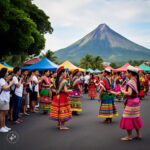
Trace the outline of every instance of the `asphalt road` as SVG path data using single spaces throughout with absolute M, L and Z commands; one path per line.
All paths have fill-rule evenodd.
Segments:
M 0 150 L 101 150 L 99 149 L 106 150 L 111 150 L 109 149 L 116 150 L 150 150 L 150 96 L 147 96 L 141 103 L 141 115 L 144 127 L 141 130 L 143 138 L 140 142 L 136 140 L 127 142 L 123 141 L 119 141 L 121 137 L 126 136 L 126 131 L 119 128 L 119 124 L 122 114 L 123 110 L 123 106 L 121 102 L 117 102 L 117 106 L 119 114 L 119 116 L 114 118 L 112 124 L 104 124 L 100 122 L 104 120 L 97 117 L 99 109 L 99 103 L 95 100 L 91 100 L 84 94 L 83 101 L 83 112 L 78 116 L 73 116 L 73 119 L 66 124 L 71 129 L 67 131 L 59 131 L 56 127 L 56 122 L 51 121 L 48 119 L 48 115 L 44 115 L 40 113 L 38 114 L 33 114 L 29 117 L 23 117 L 24 122 L 19 125 L 13 125 L 10 123 L 6 124 L 12 128 L 15 133 L 17 133 L 17 139 L 13 145 L 8 139 L 9 134 L 0 134 Z

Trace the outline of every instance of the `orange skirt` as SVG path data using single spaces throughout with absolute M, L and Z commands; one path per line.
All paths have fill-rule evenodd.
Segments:
M 51 108 L 50 115 L 49 119 L 55 121 L 67 121 L 73 118 L 72 117 L 72 116 L 70 104 L 68 98 L 68 94 L 66 93 L 61 93 L 58 95 L 54 96 L 53 100 L 51 104 Z

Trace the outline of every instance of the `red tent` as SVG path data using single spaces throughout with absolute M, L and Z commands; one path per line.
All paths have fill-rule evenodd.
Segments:
M 112 68 L 112 67 L 108 65 L 109 66 L 105 66 L 105 70 L 107 67 L 107 69 L 114 70 L 114 68 Z
M 138 72 L 144 72 L 144 69 L 142 69 L 137 66 L 134 67 L 138 69 Z
M 113 72 L 122 72 L 127 71 L 127 67 L 131 64 L 127 63 L 126 64 L 119 68 L 113 70 Z

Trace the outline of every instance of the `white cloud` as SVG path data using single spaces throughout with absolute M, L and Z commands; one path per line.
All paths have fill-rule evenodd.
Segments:
M 150 0 L 112 0 L 35 0 L 34 3 L 38 5 L 42 9 L 45 11 L 48 16 L 50 16 L 50 20 L 54 29 L 53 35 L 47 35 L 45 36 L 47 40 L 45 49 L 50 49 L 55 50 L 66 47 L 82 37 L 89 32 L 95 28 L 100 24 L 105 22 L 107 24 L 113 29 L 119 33 L 123 35 L 137 43 L 150 48 L 150 32 L 141 32 L 141 30 L 134 30 L 134 27 L 130 27 L 130 24 L 138 22 L 139 23 L 150 22 Z M 62 28 L 65 27 L 65 30 L 63 31 L 60 32 L 59 28 Z M 78 29 L 78 34 L 76 30 L 74 29 Z M 69 27 L 69 31 L 66 30 Z M 70 32 L 70 27 L 72 29 Z M 150 26 L 149 29 L 150 31 Z

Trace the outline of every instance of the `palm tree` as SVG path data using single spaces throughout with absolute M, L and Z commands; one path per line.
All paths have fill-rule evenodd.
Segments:
M 51 61 L 58 64 L 60 63 L 57 61 L 57 57 L 55 55 L 54 57 L 54 52 L 50 50 L 49 50 L 44 54 L 43 52 L 42 55 L 41 54 L 40 58 L 44 58 L 45 57 Z
M 91 54 L 87 54 L 85 57 L 80 60 L 80 67 L 84 68 L 88 69 L 86 68 L 91 68 L 92 66 L 92 62 L 93 56 Z
M 102 70 L 101 66 L 102 68 L 101 64 L 103 63 L 103 59 L 99 56 L 94 56 L 96 57 L 93 57 L 92 65 L 92 69 L 95 69 L 93 70 L 98 69 Z

